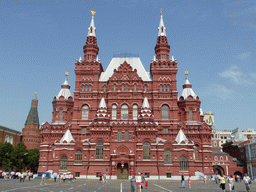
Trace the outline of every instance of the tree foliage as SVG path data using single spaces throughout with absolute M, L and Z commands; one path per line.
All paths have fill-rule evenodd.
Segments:
M 37 148 L 28 150 L 24 144 L 23 142 L 18 143 L 14 148 L 10 143 L 6 142 L 4 144 L 0 142 L 0 166 L 2 166 L 3 167 L 5 171 L 9 171 L 13 169 L 16 169 L 16 171 L 21 171 L 25 169 L 29 169 L 35 173 L 38 169 L 39 161 L 39 157 L 40 153 L 38 149 Z

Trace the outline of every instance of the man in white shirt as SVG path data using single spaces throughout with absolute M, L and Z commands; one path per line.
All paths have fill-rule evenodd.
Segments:
M 246 172 L 245 175 L 243 179 L 244 182 L 246 187 L 247 192 L 251 191 L 250 190 L 250 178 L 251 177 L 247 176 Z

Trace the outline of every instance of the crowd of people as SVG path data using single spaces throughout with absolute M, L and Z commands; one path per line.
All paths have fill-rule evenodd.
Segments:
M 143 176 L 143 173 L 138 173 L 138 176 L 134 177 L 136 176 L 132 176 L 131 181 L 130 179 L 131 183 L 131 192 L 141 192 L 141 189 L 145 188 L 146 190 L 148 187 L 148 181 L 146 181 L 146 177 L 147 177 L 145 173 Z
M 12 171 L 10 172 L 2 172 L 2 175 L 5 180 L 8 181 L 11 179 L 20 179 L 20 182 L 24 181 L 23 182 L 27 179 L 26 178 L 30 181 L 31 178 L 33 178 L 33 173 L 30 171 L 18 172 Z

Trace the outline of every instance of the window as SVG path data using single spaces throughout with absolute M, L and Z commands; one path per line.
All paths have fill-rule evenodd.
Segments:
M 218 157 L 216 156 L 214 157 L 215 161 L 218 161 Z
M 134 91 L 136 91 L 136 83 L 134 86 Z
M 166 92 L 166 85 L 164 85 L 164 92 Z
M 133 120 L 137 120 L 137 107 L 138 109 L 137 105 L 133 105 Z
M 60 110 L 59 115 L 59 121 L 62 121 L 63 117 L 63 110 Z
M 80 177 L 80 172 L 75 172 L 75 177 Z
M 167 85 L 167 91 L 170 92 L 170 85 Z
M 218 142 L 214 141 L 214 146 L 217 147 L 217 143 Z
M 112 119 L 115 120 L 116 118 L 116 111 L 117 107 L 118 106 L 114 105 L 112 107 Z
M 85 92 L 87 92 L 88 88 L 87 84 L 85 87 Z
M 9 138 L 9 143 L 12 144 L 13 144 L 13 137 L 11 135 Z
M 82 164 L 82 151 L 81 150 L 77 150 L 75 153 L 75 164 Z
M 119 142 L 122 141 L 122 135 L 121 131 L 118 131 L 118 140 Z
M 96 145 L 96 159 L 103 159 L 103 143 L 102 142 L 98 142 Z
M 194 146 L 194 156 L 195 160 L 198 160 L 198 146 Z
M 92 86 L 90 84 L 89 88 L 89 92 L 91 92 L 91 88 Z
M 221 155 L 220 160 L 223 161 L 223 157 Z
M 86 128 L 82 128 L 82 134 L 86 134 L 86 130 L 87 132 Z
M 169 120 L 169 107 L 167 105 L 163 105 L 162 108 L 162 120 Z
M 128 85 L 126 85 L 126 91 L 128 91 Z
M 162 85 L 160 85 L 160 92 L 162 92 Z
M 10 136 L 6 135 L 5 140 L 5 142 L 9 142 L 9 137 Z
M 125 131 L 125 141 L 129 141 L 129 131 Z
M 168 134 L 168 128 L 163 128 L 163 130 L 164 134 Z
M 116 91 L 116 84 L 114 84 L 114 91 Z
M 127 105 L 123 105 L 121 108 L 121 119 L 124 120 L 128 120 L 128 106 Z
M 82 86 L 82 92 L 84 92 L 84 86 Z
M 82 120 L 88 120 L 89 107 L 86 105 L 85 104 L 82 108 Z
M 148 142 L 144 142 L 143 147 L 143 159 L 150 159 L 150 143 Z
M 62 156 L 60 160 L 60 170 L 67 170 L 67 164 L 68 160 L 67 156 Z
M 170 150 L 165 151 L 165 155 L 164 153 L 165 157 L 165 164 L 172 164 L 172 154 Z
M 145 178 L 149 178 L 150 177 L 150 173 L 145 173 Z
M 171 173 L 166 173 L 166 177 L 169 178 L 171 178 Z
M 124 85 L 122 85 L 122 91 L 124 91 Z
M 145 92 L 147 92 L 147 85 L 145 85 Z
M 106 86 L 103 86 L 103 91 L 105 94 L 106 90 Z
M 163 66 L 164 70 L 165 68 L 165 63 Z
M 187 162 L 187 158 L 183 156 L 180 158 L 180 171 L 185 171 L 189 170 L 187 169 L 188 167 Z
M 193 121 L 193 114 L 192 110 L 189 110 L 189 120 L 192 121 Z

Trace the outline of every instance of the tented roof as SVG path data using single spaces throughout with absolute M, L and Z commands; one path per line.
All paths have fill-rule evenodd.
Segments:
M 175 140 L 179 145 L 183 140 L 185 143 L 186 144 L 188 144 L 188 140 L 185 135 L 183 131 L 182 132 L 181 128 Z
M 60 141 L 60 143 L 64 143 L 62 142 L 67 141 L 67 143 L 70 143 L 72 140 L 75 141 L 69 129 L 68 129 Z

